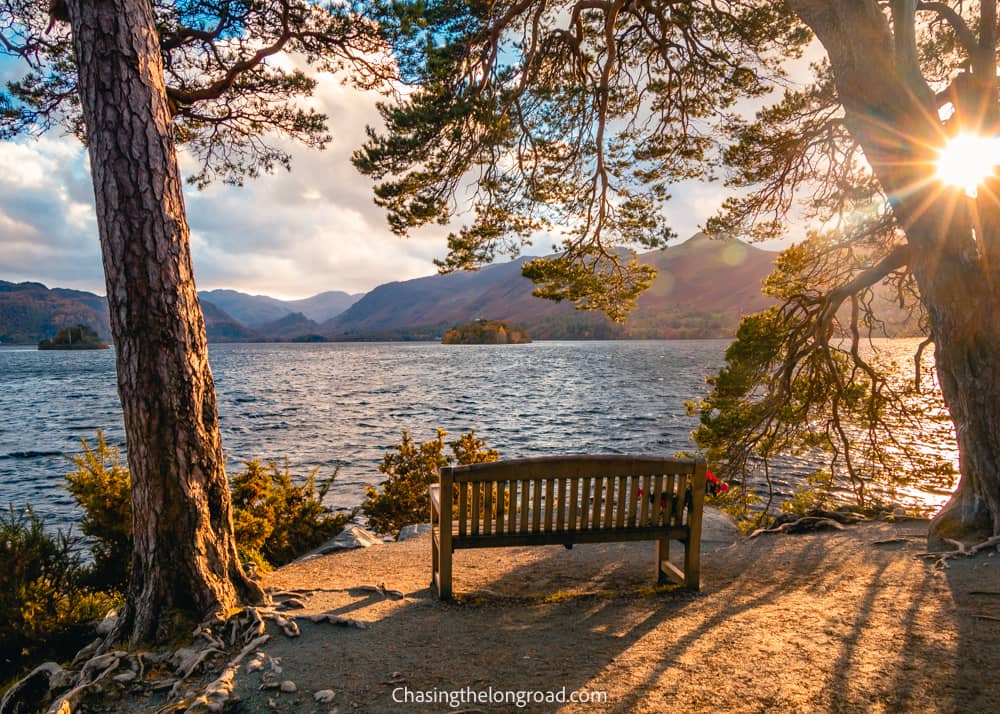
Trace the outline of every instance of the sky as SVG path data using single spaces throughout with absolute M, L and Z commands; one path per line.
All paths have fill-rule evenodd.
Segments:
M 448 227 L 436 226 L 423 228 L 407 239 L 390 233 L 382 209 L 374 204 L 371 181 L 357 172 L 350 163 L 351 153 L 363 143 L 365 126 L 379 123 L 374 95 L 341 85 L 333 75 L 323 75 L 315 94 L 317 108 L 327 114 L 333 140 L 323 152 L 292 144 L 292 169 L 250 181 L 242 188 L 214 185 L 201 192 L 191 186 L 185 189 L 195 275 L 198 289 L 227 288 L 286 299 L 307 297 L 328 290 L 364 292 L 386 282 L 434 274 L 433 259 L 445 256 Z M 0 280 L 40 282 L 49 285 L 105 293 L 88 157 L 78 141 L 57 129 L 41 137 L 0 143 Z M 721 202 L 723 187 L 692 182 L 674 187 L 666 213 L 681 240 L 690 237 Z M 14 75 L 13 60 L 0 58 L 0 82 Z M 551 246 L 538 243 L 526 254 L 542 254 Z M 182 171 L 191 163 L 181 156 Z

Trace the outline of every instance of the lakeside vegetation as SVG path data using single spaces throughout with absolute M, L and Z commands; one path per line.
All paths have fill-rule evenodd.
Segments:
M 88 326 L 80 324 L 75 326 L 61 328 L 53 338 L 39 341 L 38 350 L 80 350 L 109 349 L 109 345 L 101 340 L 94 329 Z
M 12 503 L 0 518 L 0 666 L 0 689 L 12 677 L 46 658 L 68 659 L 93 638 L 96 621 L 121 604 L 128 585 L 132 548 L 132 517 L 130 475 L 118 448 L 108 444 L 100 430 L 93 445 L 81 439 L 82 452 L 70 458 L 73 469 L 66 477 L 66 486 L 82 512 L 80 537 L 71 532 L 51 531 L 28 504 L 18 512 Z M 287 462 L 250 460 L 231 479 L 235 537 L 242 562 L 253 571 L 261 573 L 287 563 L 338 535 L 355 515 L 356 511 L 335 512 L 322 503 L 338 473 L 320 480 L 317 469 L 300 479 L 291 473 Z
M 501 320 L 489 320 L 479 319 L 472 322 L 448 330 L 442 341 L 443 344 L 517 344 L 530 343 L 532 340 L 526 331 L 520 327 Z

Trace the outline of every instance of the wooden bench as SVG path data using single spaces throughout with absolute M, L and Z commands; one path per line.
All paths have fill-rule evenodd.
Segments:
M 432 535 L 432 587 L 440 599 L 452 598 L 452 556 L 454 549 L 542 545 L 647 540 L 657 540 L 656 569 L 658 583 L 669 577 L 693 591 L 700 588 L 700 547 L 702 512 L 705 491 L 706 465 L 702 460 L 629 456 L 558 456 L 502 461 L 440 469 L 440 482 L 430 487 Z M 673 539 L 684 544 L 683 571 L 669 562 L 669 543 Z

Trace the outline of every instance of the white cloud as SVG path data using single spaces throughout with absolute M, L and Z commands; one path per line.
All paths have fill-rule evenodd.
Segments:
M 332 75 L 322 76 L 315 97 L 316 106 L 328 115 L 333 140 L 324 152 L 288 145 L 293 156 L 292 170 L 264 177 L 241 188 L 214 185 L 203 191 L 185 189 L 196 278 L 200 289 L 229 288 L 287 298 L 305 297 L 326 290 L 366 291 L 382 283 L 433 273 L 433 258 L 444 256 L 446 228 L 436 225 L 421 230 L 404 240 L 389 232 L 382 209 L 374 205 L 370 181 L 358 174 L 349 161 L 352 153 L 365 139 L 365 125 L 379 123 L 375 95 L 344 86 Z M 103 292 L 103 280 L 87 155 L 74 138 L 53 136 L 0 144 L 0 280 L 38 280 L 49 284 Z M 674 198 L 666 209 L 681 239 L 694 233 L 721 201 L 723 186 L 689 183 L 673 188 Z M 182 167 L 190 167 L 190 159 L 182 156 Z M 541 242 L 533 252 L 549 247 Z

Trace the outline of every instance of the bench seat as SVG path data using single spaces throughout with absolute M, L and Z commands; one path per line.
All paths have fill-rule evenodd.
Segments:
M 695 591 L 700 587 L 700 553 L 701 519 L 705 489 L 705 461 L 659 457 L 617 456 L 562 456 L 502 461 L 440 469 L 440 482 L 430 487 L 432 535 L 432 586 L 439 598 L 448 599 L 452 594 L 452 553 L 456 549 L 546 545 L 649 540 L 657 541 L 657 581 L 671 579 Z M 669 562 L 669 544 L 672 539 L 684 544 L 684 566 L 681 570 Z

